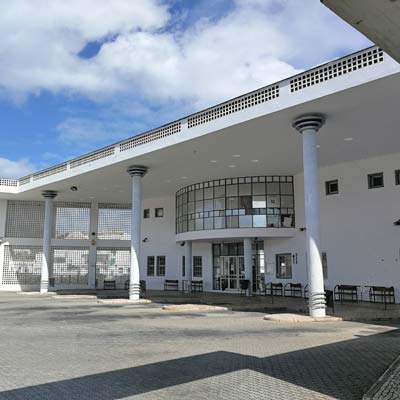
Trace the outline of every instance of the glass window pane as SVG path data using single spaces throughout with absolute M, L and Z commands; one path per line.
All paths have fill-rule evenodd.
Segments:
M 214 210 L 224 210 L 225 208 L 225 198 L 218 198 L 214 200 Z
M 267 183 L 267 194 L 279 194 L 279 183 Z
M 188 214 L 194 213 L 194 203 L 188 203 Z
M 266 208 L 266 197 L 264 196 L 253 196 L 252 208 Z
M 265 184 L 261 183 L 254 183 L 253 186 L 253 195 L 265 195 Z
M 212 199 L 213 197 L 213 188 L 208 188 L 204 189 L 204 199 Z
M 280 227 L 280 216 L 278 215 L 268 215 L 267 223 L 267 227 L 276 228 L 276 227 Z
M 225 217 L 215 217 L 214 220 L 214 225 L 215 229 L 221 229 L 225 228 Z
M 239 187 L 239 195 L 242 196 L 247 195 L 251 195 L 251 184 L 240 184 Z
M 207 230 L 213 229 L 213 218 L 205 218 L 204 221 L 204 229 Z
M 254 215 L 253 218 L 253 227 L 266 227 L 266 215 Z
M 293 196 L 281 196 L 281 207 L 288 208 L 293 208 Z
M 205 200 L 204 203 L 204 211 L 213 211 L 213 200 Z
M 279 195 L 268 195 L 267 198 L 267 207 L 280 207 L 280 199 Z
M 229 197 L 231 198 L 227 198 L 227 202 L 226 207 L 228 209 L 237 209 L 239 204 L 238 197 Z
M 238 195 L 238 186 L 237 184 L 235 185 L 230 185 L 226 186 L 226 197 L 234 197 Z
M 228 216 L 226 220 L 226 227 L 229 228 L 237 228 L 239 227 L 239 223 L 238 216 Z
M 281 190 L 281 194 L 288 195 L 292 195 L 293 193 L 293 187 L 292 183 L 282 183 L 280 184 Z
M 250 196 L 244 196 L 239 198 L 239 208 L 242 209 L 251 209 L 252 207 L 252 197 Z
M 252 227 L 252 215 L 242 215 L 240 216 L 239 217 L 239 226 L 240 228 L 247 227 Z
M 195 196 L 196 200 L 203 200 L 203 189 L 197 189 L 195 193 Z
M 214 198 L 225 197 L 225 186 L 219 186 L 214 188 Z
M 196 219 L 195 222 L 195 229 L 196 231 L 201 230 L 203 230 L 203 219 Z
M 196 201 L 195 211 L 198 212 L 203 212 L 203 201 Z
M 194 191 L 190 191 L 188 194 L 188 198 L 189 200 L 187 201 L 192 202 L 195 200 L 195 196 Z
M 194 231 L 194 220 L 189 220 L 188 223 L 188 231 Z

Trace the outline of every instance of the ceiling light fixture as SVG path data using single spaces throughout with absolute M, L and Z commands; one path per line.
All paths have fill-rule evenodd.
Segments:
M 237 166 L 232 164 L 227 166 L 230 168 L 234 168 Z
M 188 179 L 188 177 L 186 176 L 182 176 L 181 179 Z
M 250 161 L 254 163 L 260 162 L 259 161 L 258 159 L 254 159 Z
M 349 141 L 353 141 L 353 137 L 347 137 L 343 139 L 345 140 L 343 141 L 351 142 Z
M 210 160 L 210 163 L 217 163 L 217 160 Z
M 232 157 L 236 158 L 240 158 L 240 154 L 233 154 Z

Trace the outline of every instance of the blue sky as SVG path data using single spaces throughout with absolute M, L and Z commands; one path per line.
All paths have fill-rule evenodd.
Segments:
M 51 0 L 3 0 L 0 18 L 0 117 L 1 124 L 0 177 L 19 177 L 37 169 L 41 169 L 155 127 L 205 107 L 287 77 L 318 64 L 369 46 L 369 41 L 338 18 L 316 0 L 143 0 L 139 1 L 123 0 Z

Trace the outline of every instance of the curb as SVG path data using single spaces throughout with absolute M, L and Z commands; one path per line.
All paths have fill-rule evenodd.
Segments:
M 378 400 L 382 398 L 380 394 L 379 397 L 375 397 L 381 390 L 383 388 L 388 385 L 392 387 L 391 389 L 394 390 L 393 396 L 387 397 L 384 398 L 388 400 L 392 399 L 394 400 L 399 398 L 400 390 L 400 380 L 394 377 L 394 376 L 398 370 L 400 375 L 400 355 L 389 367 L 383 374 L 371 387 L 363 396 L 362 400 Z M 393 377 L 394 379 L 392 386 L 390 382 Z

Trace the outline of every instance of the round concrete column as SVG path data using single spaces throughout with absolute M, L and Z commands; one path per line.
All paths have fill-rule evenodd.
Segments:
M 141 166 L 130 166 L 127 170 L 132 179 L 132 194 L 131 227 L 131 252 L 130 273 L 129 296 L 129 300 L 139 300 L 140 296 L 140 255 L 141 233 L 141 209 L 142 189 L 141 191 L 142 177 L 147 173 L 147 167 Z
M 245 279 L 250 281 L 249 288 L 247 292 L 247 295 L 251 297 L 253 285 L 253 281 L 252 260 L 252 239 L 250 238 L 245 238 L 243 242 L 244 248 L 244 257 Z
M 324 317 L 326 308 L 323 275 L 320 246 L 320 216 L 319 201 L 318 178 L 318 165 L 317 160 L 316 137 L 318 131 L 325 121 L 325 116 L 317 114 L 310 114 L 301 116 L 295 119 L 292 126 L 302 134 L 303 144 L 304 191 L 305 195 L 306 244 L 308 257 L 309 295 L 309 309 L 311 317 Z
M 40 293 L 47 293 L 49 286 L 49 272 L 51 261 L 51 242 L 53 222 L 53 200 L 58 195 L 56 191 L 47 190 L 42 192 L 42 196 L 44 197 L 45 201 L 45 216 L 44 223 L 43 246 L 43 251 L 41 272 L 40 289 Z
M 192 241 L 185 241 L 185 276 L 187 280 L 192 281 L 193 274 L 192 269 L 193 258 L 192 255 Z

